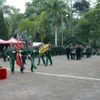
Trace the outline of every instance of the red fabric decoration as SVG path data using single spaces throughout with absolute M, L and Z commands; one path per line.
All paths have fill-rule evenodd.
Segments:
M 18 51 L 21 47 L 20 42 L 19 44 L 19 40 L 17 41 L 16 52 L 17 50 L 16 59 L 16 63 L 20 68 L 22 66 L 21 61 L 20 55 L 19 55 Z

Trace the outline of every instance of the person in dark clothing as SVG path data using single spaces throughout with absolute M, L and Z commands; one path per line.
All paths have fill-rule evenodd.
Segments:
M 76 49 L 76 59 L 79 60 L 81 59 L 81 48 L 79 44 Z
M 5 54 L 6 48 L 5 45 L 2 51 L 4 63 L 6 60 L 7 56 Z
M 10 68 L 13 75 L 15 67 L 16 54 L 16 48 L 15 48 L 13 43 L 10 43 L 10 44 L 9 48 L 5 51 L 5 55 L 10 57 L 9 63 L 10 61 Z
M 70 58 L 70 56 L 71 50 L 69 46 L 66 47 L 66 53 L 68 61 Z

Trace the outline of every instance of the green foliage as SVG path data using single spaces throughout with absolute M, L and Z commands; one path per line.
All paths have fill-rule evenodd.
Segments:
M 10 36 L 12 32 L 12 27 L 9 20 L 7 19 L 4 20 L 6 25 L 7 29 L 8 36 Z
M 92 10 L 87 13 L 86 13 L 85 17 L 89 20 L 90 24 L 91 28 L 90 26 L 90 31 L 93 31 L 91 32 L 95 34 L 98 33 L 99 35 L 100 27 L 100 9 L 94 9 Z M 96 35 L 92 35 L 94 36 Z M 97 38 L 98 37 L 96 37 L 96 38 Z M 94 37 L 94 38 L 95 38 L 95 37 Z
M 30 2 L 26 3 L 26 9 L 25 13 L 26 17 L 28 17 L 32 15 L 39 15 L 43 10 L 44 12 L 45 3 L 49 1 L 46 0 L 32 0 L 31 4 Z
M 33 23 L 29 20 L 31 19 L 28 18 L 21 20 L 19 24 L 19 30 L 22 31 L 27 30 L 27 32 L 31 34 L 32 30 L 31 30 L 33 26 Z
M 0 7 L 5 1 L 7 0 L 0 0 Z
M 8 37 L 8 33 L 7 26 L 4 20 L 2 9 L 0 9 L 0 38 L 3 39 L 7 39 Z
M 66 9 L 66 5 L 63 1 L 59 0 L 53 0 L 51 1 L 53 2 L 49 1 L 48 2 L 45 7 L 46 7 L 45 10 L 47 14 L 47 17 L 52 26 L 52 29 L 54 26 L 55 40 L 55 45 L 57 45 L 57 41 L 58 27 L 62 25 L 62 24 L 66 22 L 67 17 L 65 16 L 68 14 L 65 9 Z
M 77 25 L 77 37 L 78 37 L 85 42 L 87 42 L 87 43 L 92 45 L 92 46 L 96 47 L 97 46 L 96 42 L 97 44 L 99 40 L 100 41 L 99 37 L 100 39 L 100 8 L 99 10 L 97 6 L 96 8 L 92 9 L 86 13 L 84 17 L 86 18 L 80 19 L 80 20 Z

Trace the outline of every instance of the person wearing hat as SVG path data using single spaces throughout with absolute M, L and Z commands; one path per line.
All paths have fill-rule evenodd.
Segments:
M 12 73 L 14 73 L 14 70 L 15 66 L 14 68 L 15 64 L 16 54 L 16 48 L 15 48 L 13 43 L 11 43 L 9 47 L 5 52 L 5 55 L 8 56 L 9 56 L 10 60 L 9 58 L 10 64 L 10 68 Z
M 44 65 L 45 65 L 44 54 L 46 53 L 40 53 L 40 50 L 38 50 L 38 55 L 39 53 L 38 60 L 38 64 L 36 65 L 40 65 L 40 59 L 42 59 Z M 39 49 L 43 46 L 41 45 L 40 45 Z
M 24 44 L 22 43 L 21 42 L 21 47 L 18 51 L 19 55 L 20 53 L 21 65 L 20 72 L 23 73 L 23 71 L 25 68 L 24 69 L 25 59 L 25 53 L 26 53 L 24 48 Z
M 52 65 L 51 52 L 51 46 L 52 45 L 48 44 L 49 47 L 47 51 L 46 52 L 46 62 L 45 66 L 49 65 L 48 64 L 48 59 L 50 61 L 50 65 Z
M 32 43 L 30 43 L 28 47 L 28 52 L 30 56 L 31 64 L 31 69 L 30 67 L 31 72 L 33 72 L 33 68 L 36 69 L 38 68 L 36 67 L 34 62 L 35 58 L 35 53 L 36 51 L 33 47 Z

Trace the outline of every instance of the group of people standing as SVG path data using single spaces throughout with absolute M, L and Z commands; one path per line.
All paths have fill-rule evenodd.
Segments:
M 66 53 L 68 60 L 70 59 L 74 59 L 79 60 L 83 57 L 86 56 L 87 58 L 91 56 L 92 54 L 92 48 L 90 46 L 84 47 L 81 45 L 76 45 L 74 46 L 67 46 L 66 49 Z
M 41 64 L 40 63 L 40 59 L 42 58 L 44 65 L 45 66 L 49 65 L 48 64 L 48 61 L 50 61 L 50 65 L 52 65 L 51 52 L 51 47 L 50 43 L 49 46 L 48 50 L 44 53 L 40 54 L 42 53 L 39 53 L 39 50 L 41 46 L 37 47 L 39 48 L 37 49 L 33 47 L 33 43 L 31 42 L 27 45 L 23 43 L 20 44 L 20 49 L 18 49 L 20 50 L 16 49 L 17 45 L 12 43 L 10 44 L 8 48 L 4 50 L 3 55 L 4 53 L 5 57 L 9 57 L 10 67 L 12 73 L 14 73 L 15 66 L 15 62 L 17 59 L 16 60 L 16 55 L 19 54 L 20 59 L 19 59 L 21 62 L 20 71 L 22 74 L 25 68 L 25 66 L 24 66 L 26 63 L 26 59 L 29 58 L 31 62 L 31 64 L 30 68 L 31 72 L 35 71 L 33 70 L 38 68 L 36 67 L 35 62 L 35 55 L 37 51 L 38 55 L 38 64 L 37 65 Z M 46 56 L 46 60 L 45 62 L 44 55 Z M 6 60 L 4 57 L 4 62 Z

